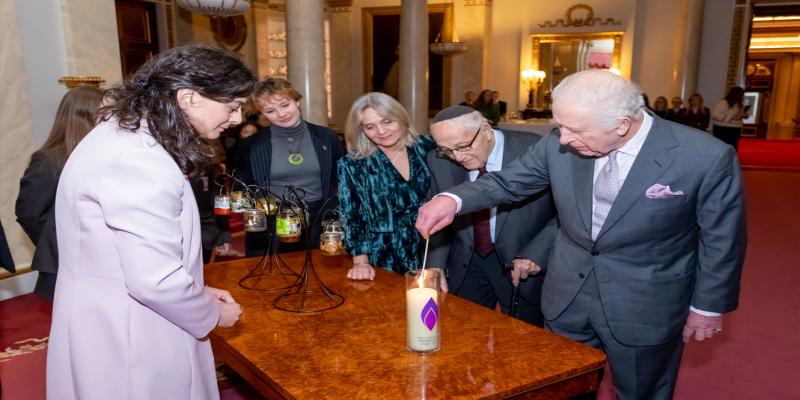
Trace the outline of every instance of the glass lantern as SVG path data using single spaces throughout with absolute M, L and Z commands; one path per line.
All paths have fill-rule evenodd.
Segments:
M 324 230 L 320 237 L 320 249 L 323 255 L 331 255 L 329 256 L 339 255 L 344 253 L 343 242 L 344 233 L 342 225 L 338 220 L 323 220 Z
M 262 209 L 266 214 L 270 216 L 274 216 L 277 214 L 279 206 L 278 200 L 274 197 L 270 196 L 266 198 L 264 197 L 259 197 L 256 202 L 256 207 Z
M 238 191 L 234 191 L 230 193 L 231 205 L 231 211 L 238 214 L 243 212 L 244 210 L 254 208 L 253 202 L 250 197 L 248 192 Z
M 276 216 L 276 234 L 280 242 L 287 243 L 294 243 L 299 241 L 302 232 L 301 219 L 297 211 L 292 208 L 288 208 L 279 211 Z
M 231 198 L 227 195 L 217 195 L 214 199 L 214 214 L 219 215 L 229 215 L 232 213 L 231 208 Z
M 267 228 L 267 220 L 265 212 L 261 209 L 247 209 L 242 212 L 243 216 L 243 220 L 244 230 L 247 232 L 264 232 Z

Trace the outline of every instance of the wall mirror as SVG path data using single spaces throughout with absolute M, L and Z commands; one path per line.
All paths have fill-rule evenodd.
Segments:
M 596 33 L 542 34 L 531 35 L 533 43 L 532 48 L 531 69 L 545 71 L 546 76 L 538 92 L 539 101 L 543 101 L 549 106 L 549 94 L 556 85 L 565 77 L 573 73 L 588 69 L 619 69 L 621 43 L 623 32 L 600 32 Z

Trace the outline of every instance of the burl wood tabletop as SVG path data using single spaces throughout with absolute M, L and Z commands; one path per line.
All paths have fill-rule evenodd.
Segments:
M 597 389 L 597 371 L 605 364 L 605 355 L 599 351 L 451 295 L 444 295 L 441 306 L 441 350 L 428 356 L 412 353 L 406 349 L 405 283 L 402 276 L 378 268 L 375 281 L 351 281 L 345 277 L 351 261 L 346 256 L 326 257 L 315 251 L 313 261 L 317 275 L 327 286 L 346 299 L 340 307 L 322 312 L 299 314 L 276 309 L 271 302 L 282 292 L 266 292 L 243 289 L 238 283 L 258 262 L 257 258 L 210 264 L 205 267 L 205 280 L 208 285 L 229 290 L 244 309 L 243 318 L 232 328 L 217 328 L 211 335 L 215 356 L 224 361 L 268 398 L 323 399 L 436 399 L 563 398 Z M 304 261 L 304 253 L 291 253 L 280 256 L 298 272 Z

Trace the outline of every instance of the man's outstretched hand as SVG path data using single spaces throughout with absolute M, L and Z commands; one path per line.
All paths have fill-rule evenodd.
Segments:
M 425 239 L 429 239 L 430 236 L 452 223 L 456 213 L 457 207 L 456 200 L 450 197 L 441 195 L 435 197 L 420 207 L 416 222 L 416 228 Z

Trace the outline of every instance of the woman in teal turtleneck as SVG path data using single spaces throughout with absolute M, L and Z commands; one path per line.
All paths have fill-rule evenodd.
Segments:
M 349 270 L 347 276 L 351 279 L 373 279 L 375 275 L 374 267 L 381 267 L 397 272 L 416 269 L 420 266 L 421 254 L 419 250 L 421 238 L 414 227 L 418 209 L 426 200 L 430 184 L 430 171 L 426 161 L 426 153 L 436 147 L 430 136 L 418 136 L 411 125 L 407 111 L 395 100 L 386 94 L 373 92 L 361 96 L 352 105 L 345 125 L 345 137 L 348 154 L 338 162 L 339 196 L 345 230 L 345 246 L 353 258 L 353 268 Z

